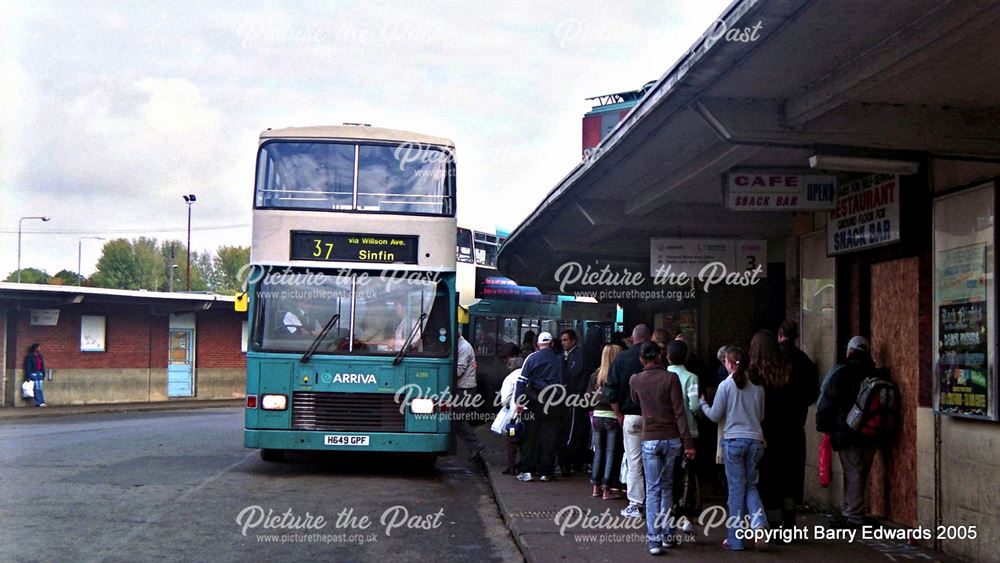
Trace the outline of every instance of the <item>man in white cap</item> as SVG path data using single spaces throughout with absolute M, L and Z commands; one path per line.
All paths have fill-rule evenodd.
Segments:
M 822 386 L 816 412 L 816 427 L 819 432 L 831 434 L 832 449 L 838 452 L 843 472 L 843 517 L 830 522 L 837 527 L 860 528 L 863 524 L 865 514 L 864 497 L 867 478 L 876 450 L 876 445 L 848 425 L 846 419 L 855 403 L 864 378 L 875 375 L 875 365 L 870 354 L 870 344 L 867 338 L 855 335 L 848 343 L 846 364 L 834 366 L 826 377 Z
M 563 404 L 542 404 L 547 395 L 543 391 L 551 385 L 563 385 L 565 368 L 561 357 L 552 348 L 553 336 L 548 332 L 543 332 L 538 335 L 536 343 L 537 351 L 528 356 L 524 363 L 516 384 L 515 395 L 518 399 L 518 411 L 522 411 L 522 404 L 531 412 L 524 417 L 525 440 L 522 450 L 521 472 L 516 478 L 521 481 L 533 481 L 537 474 L 542 482 L 552 481 L 554 472 L 561 420 L 564 415 Z M 557 397 L 561 394 L 548 394 Z

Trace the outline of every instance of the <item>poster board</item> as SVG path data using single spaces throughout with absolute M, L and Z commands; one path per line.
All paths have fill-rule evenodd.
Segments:
M 650 238 L 650 276 L 655 278 L 683 274 L 690 278 L 696 279 L 710 264 L 721 263 L 728 272 L 742 272 L 751 271 L 760 266 L 759 278 L 767 278 L 767 242 L 762 240 L 708 239 Z
M 60 312 L 59 309 L 31 309 L 30 325 L 35 326 L 57 326 Z
M 102 352 L 106 351 L 106 317 L 97 315 L 81 315 L 80 352 Z
M 995 368 L 996 329 L 994 272 L 995 268 L 994 187 L 990 186 L 963 191 L 936 199 L 934 203 L 934 408 L 939 413 L 952 416 L 997 421 L 997 384 Z

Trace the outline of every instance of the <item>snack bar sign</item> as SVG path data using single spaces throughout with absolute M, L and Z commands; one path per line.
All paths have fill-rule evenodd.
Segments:
M 837 191 L 836 207 L 830 215 L 828 226 L 828 255 L 835 255 L 858 251 L 893 243 L 900 240 L 900 231 L 899 180 L 898 176 L 889 174 L 874 174 L 840 186 Z
M 727 185 L 726 204 L 729 209 L 740 211 L 796 211 L 829 210 L 834 208 L 837 185 L 837 177 L 830 175 L 809 175 L 761 171 L 741 171 L 727 173 Z

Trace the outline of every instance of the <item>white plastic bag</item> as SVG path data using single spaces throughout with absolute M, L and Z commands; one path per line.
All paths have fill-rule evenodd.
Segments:
M 34 398 L 34 382 L 26 380 L 27 381 L 22 382 L 21 389 L 22 394 L 22 398 L 27 399 Z
M 497 414 L 496 417 L 491 426 L 491 431 L 495 433 L 503 435 L 506 434 L 506 428 L 511 416 L 511 412 L 508 405 L 504 405 Z
M 628 456 L 623 454 L 622 461 L 620 467 L 619 479 L 622 484 L 628 484 Z

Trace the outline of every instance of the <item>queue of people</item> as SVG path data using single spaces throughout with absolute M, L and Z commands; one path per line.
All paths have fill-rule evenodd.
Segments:
M 535 351 L 521 361 L 515 345 L 503 350 L 502 359 L 512 371 L 503 383 L 502 401 L 524 418 L 523 436 L 509 439 L 507 472 L 524 482 L 554 480 L 557 474 L 570 476 L 580 459 L 571 448 L 581 421 L 589 420 L 589 478 L 591 495 L 608 501 L 627 498 L 621 517 L 646 519 L 648 551 L 655 556 L 679 544 L 679 532 L 692 533 L 689 491 L 696 439 L 714 440 L 715 436 L 698 435 L 699 418 L 719 424 L 719 458 L 724 468 L 729 524 L 746 519 L 752 528 L 790 527 L 796 524 L 795 506 L 802 501 L 805 470 L 805 426 L 809 407 L 819 399 L 816 430 L 832 434 L 844 468 L 844 513 L 835 525 L 859 527 L 863 513 L 864 486 L 875 447 L 850 430 L 846 420 L 863 379 L 874 369 L 866 338 L 854 337 L 848 347 L 848 364 L 832 369 L 821 390 L 816 365 L 795 344 L 799 329 L 795 321 L 785 321 L 775 333 L 764 329 L 754 334 L 748 350 L 730 345 L 719 350 L 720 374 L 703 381 L 692 367 L 694 355 L 685 337 L 637 325 L 629 338 L 602 346 L 599 365 L 586 379 L 580 376 L 577 334 L 567 331 L 560 335 L 564 353 L 553 350 L 553 335 L 542 331 L 534 341 Z M 544 405 L 545 388 L 560 384 L 589 398 L 590 409 L 579 414 L 561 404 Z M 735 526 L 728 529 L 723 548 L 738 551 L 749 547 L 737 535 Z M 717 387 L 710 402 L 705 394 L 707 387 Z M 758 542 L 752 547 L 765 548 L 767 543 Z

